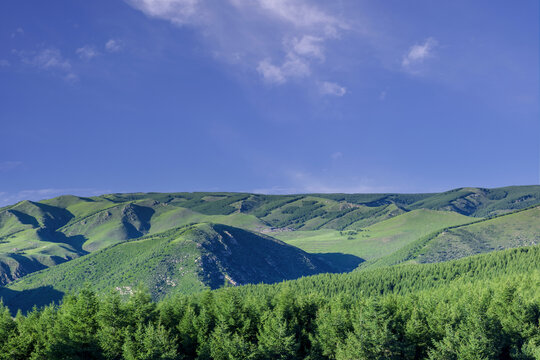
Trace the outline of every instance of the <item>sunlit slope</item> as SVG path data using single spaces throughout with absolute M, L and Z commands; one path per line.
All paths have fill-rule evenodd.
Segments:
M 64 196 L 39 203 L 24 201 L 0 212 L 0 286 L 34 271 L 66 261 L 106 247 L 115 244 L 191 223 L 200 222 L 216 222 L 251 229 L 265 227 L 255 216 L 239 213 L 225 215 L 206 215 L 178 206 L 174 203 L 161 203 L 152 199 L 142 199 L 131 201 L 112 201 L 101 197 L 91 198 L 79 198 L 71 196 Z
M 389 255 L 362 264 L 362 268 L 388 266 L 403 263 L 422 263 L 446 261 L 482 253 L 511 248 L 533 245 L 540 243 L 540 207 L 532 207 L 527 209 L 519 210 L 492 218 L 478 219 L 475 223 L 459 226 L 453 226 L 436 231 L 408 244 L 401 249 Z
M 481 222 L 448 230 L 440 234 L 428 243 L 416 258 L 416 262 L 439 262 L 491 251 L 540 244 L 540 206 L 532 209 L 521 211 Z
M 279 233 L 276 237 L 290 244 L 309 252 L 338 252 L 355 255 L 366 260 L 378 258 L 392 253 L 413 241 L 432 232 L 450 226 L 468 223 L 476 219 L 453 212 L 421 209 L 422 210 L 414 210 L 375 224 L 362 229 L 341 231 L 333 230 L 301 231 Z
M 140 284 L 148 288 L 155 299 L 174 293 L 192 293 L 207 288 L 217 288 L 226 284 L 239 285 L 250 283 L 272 283 L 325 272 L 336 272 L 335 268 L 322 259 L 275 239 L 237 228 L 215 224 L 190 225 L 118 244 L 77 259 L 34 273 L 8 285 L 7 289 L 4 293 L 9 303 L 26 302 L 24 298 L 13 298 L 14 294 L 23 290 L 33 290 L 36 295 L 41 287 L 43 294 L 56 293 L 59 297 L 63 293 L 79 289 L 87 284 L 98 291 L 115 290 L 126 294 Z M 44 295 L 43 301 L 56 300 Z
M 0 286 L 34 271 L 82 256 L 109 246 L 192 223 L 211 222 L 229 225 L 281 237 L 288 240 L 297 241 L 304 237 L 313 237 L 313 251 L 336 251 L 356 254 L 370 258 L 380 256 L 406 243 L 413 234 L 425 234 L 421 228 L 416 232 L 405 229 L 392 233 L 385 234 L 382 228 L 375 227 L 372 232 L 360 231 L 408 213 L 423 209 L 453 212 L 476 217 L 493 216 L 540 203 L 540 186 L 522 186 L 494 189 L 464 188 L 435 194 L 334 194 L 266 195 L 243 193 L 147 193 L 111 194 L 87 198 L 67 195 L 39 202 L 25 201 L 0 209 Z M 356 243 L 363 244 L 362 253 L 351 250 Z M 384 250 L 376 249 L 382 239 L 388 238 Z M 395 235 L 401 232 L 410 234 L 402 237 Z M 346 242 L 351 237 L 353 246 Z M 335 236 L 341 230 L 345 235 Z M 288 238 L 291 231 L 298 232 Z

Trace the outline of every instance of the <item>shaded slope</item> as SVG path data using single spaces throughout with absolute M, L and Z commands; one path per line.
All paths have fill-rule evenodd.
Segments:
M 236 289 L 241 292 L 258 292 L 264 289 L 268 291 L 277 293 L 282 288 L 290 287 L 301 293 L 308 294 L 317 287 L 329 298 L 346 293 L 359 297 L 377 296 L 388 294 L 403 294 L 418 291 L 429 291 L 433 288 L 444 287 L 454 282 L 474 282 L 479 283 L 493 279 L 508 277 L 514 277 L 519 278 L 525 275 L 535 274 L 540 277 L 540 246 L 532 246 L 515 249 L 511 249 L 482 254 L 440 263 L 418 264 L 405 264 L 394 266 L 367 269 L 343 274 L 321 274 L 277 284 L 271 286 L 259 285 L 252 285 Z
M 337 269 L 323 259 L 310 254 L 272 238 L 229 226 L 212 224 L 198 224 L 170 230 L 136 240 L 121 243 L 60 265 L 29 275 L 9 285 L 8 289 L 16 291 L 6 295 L 6 300 L 9 304 L 23 306 L 29 305 L 19 292 L 39 288 L 50 289 L 63 293 L 79 289 L 87 282 L 95 289 L 101 291 L 115 289 L 123 294 L 129 294 L 139 283 L 149 288 L 154 298 L 158 299 L 172 293 L 190 293 L 199 291 L 205 288 L 218 288 L 225 284 L 240 285 L 250 283 L 272 283 L 325 272 L 335 272 L 342 269 Z

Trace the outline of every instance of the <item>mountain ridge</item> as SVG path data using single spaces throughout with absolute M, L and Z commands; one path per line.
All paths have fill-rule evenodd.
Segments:
M 229 236 L 216 230 L 223 226 L 246 232 L 243 236 L 275 243 L 280 239 L 291 245 L 312 253 L 305 255 L 324 272 L 349 271 L 366 259 L 361 268 L 394 262 L 404 256 L 412 260 L 406 253 L 419 244 L 425 245 L 443 230 L 511 213 L 540 203 L 540 186 L 519 186 L 492 189 L 478 188 L 461 188 L 441 193 L 417 194 L 322 194 L 266 195 L 243 193 L 211 192 L 181 193 L 142 193 L 108 194 L 92 197 L 62 196 L 37 202 L 25 201 L 0 209 L 0 285 L 6 285 L 37 271 L 41 273 L 65 263 L 60 269 L 89 261 L 84 259 L 103 250 L 117 249 L 116 245 L 129 244 L 136 240 L 161 236 L 168 231 L 188 226 L 205 226 L 210 223 L 224 240 Z M 214 246 L 203 250 L 207 252 L 217 270 L 212 272 L 210 288 L 223 285 L 226 273 L 236 285 L 262 281 L 276 281 L 309 275 L 299 270 L 286 270 L 288 263 L 279 261 L 279 269 L 268 267 L 267 272 L 281 272 L 283 276 L 265 280 L 261 273 L 251 272 L 244 277 L 237 271 L 223 265 L 222 256 L 227 250 L 210 230 L 205 232 L 207 243 Z M 431 248 L 431 259 L 447 260 L 455 257 L 460 247 L 453 247 L 446 257 L 437 255 L 442 247 Z M 251 255 L 246 249 L 255 249 L 248 243 L 242 243 L 243 249 L 237 249 L 238 261 Z M 527 219 L 527 226 L 535 231 L 535 215 Z M 167 277 L 171 270 L 163 267 L 160 276 Z M 500 246 L 507 249 L 511 244 L 503 239 Z M 162 257 L 167 255 L 156 250 L 153 256 Z M 533 240 L 516 243 L 521 244 L 537 243 Z M 199 286 L 196 281 L 185 288 Z M 528 237 L 535 236 L 535 232 L 527 233 Z M 477 253 L 472 250 L 465 254 L 471 255 Z M 83 259 L 69 265 L 75 259 Z

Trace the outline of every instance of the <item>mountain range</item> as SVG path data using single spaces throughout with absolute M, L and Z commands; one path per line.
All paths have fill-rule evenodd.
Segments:
M 416 194 L 328 194 L 264 195 L 244 193 L 152 193 L 110 194 L 93 197 L 62 196 L 42 201 L 24 201 L 0 209 L 0 286 L 0 295 L 8 305 L 24 309 L 60 300 L 64 294 L 88 286 L 100 291 L 115 291 L 128 296 L 138 286 L 148 287 L 155 301 L 176 293 L 192 293 L 207 289 L 255 283 L 274 283 L 322 273 L 358 271 L 397 264 L 442 262 L 485 252 L 539 244 L 540 238 L 540 186 L 518 186 L 492 189 L 462 188 L 440 193 Z

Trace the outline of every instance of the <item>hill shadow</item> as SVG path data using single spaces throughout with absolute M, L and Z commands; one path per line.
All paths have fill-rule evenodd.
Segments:
M 341 253 L 312 253 L 311 255 L 315 256 L 332 267 L 338 273 L 349 272 L 357 268 L 359 264 L 360 264 L 366 260 L 354 255 Z
M 38 308 L 54 303 L 59 303 L 63 297 L 64 293 L 55 289 L 51 286 L 43 286 L 37 288 L 19 291 L 0 287 L 0 297 L 9 309 L 12 315 L 14 315 L 20 310 L 25 314 L 35 306 Z
M 32 202 L 35 206 L 41 209 L 44 213 L 50 215 L 46 217 L 46 222 L 44 225 L 49 228 L 55 229 L 55 230 L 63 226 L 69 222 L 74 216 L 72 213 L 65 209 L 45 204 L 36 202 Z
M 128 239 L 132 239 L 141 237 L 145 235 L 150 229 L 151 225 L 151 219 L 155 212 L 155 210 L 150 207 L 137 205 L 138 204 L 129 204 L 123 209 L 122 214 L 122 223 L 125 227 Z M 133 223 L 134 219 L 129 215 L 134 215 L 139 222 L 138 229 Z
M 6 211 L 16 216 L 19 221 L 23 224 L 27 225 L 31 225 L 34 228 L 38 228 L 39 224 L 37 220 L 33 217 L 20 211 L 11 209 Z
M 45 241 L 51 242 L 53 243 L 70 245 L 80 256 L 85 255 L 89 253 L 89 252 L 83 249 L 83 245 L 89 240 L 85 236 L 81 235 L 77 235 L 69 236 L 61 232 L 55 231 L 51 231 L 47 229 L 38 229 L 38 235 Z

